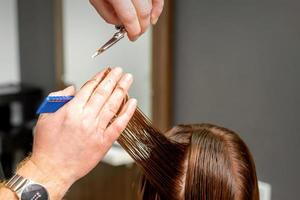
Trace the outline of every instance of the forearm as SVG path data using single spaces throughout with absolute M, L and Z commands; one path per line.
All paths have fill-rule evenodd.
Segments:
M 50 172 L 49 169 L 43 171 L 38 167 L 29 159 L 19 165 L 21 166 L 15 172 L 25 178 L 29 179 L 42 185 L 46 188 L 49 194 L 49 199 L 53 200 L 57 200 L 62 199 L 65 194 L 70 186 L 71 186 L 71 183 L 67 183 L 57 178 L 59 177 L 55 174 L 55 171 Z M 13 191 L 6 187 L 2 184 L 2 186 L 0 189 L 0 199 L 4 199 L 11 200 L 18 199 L 16 195 Z
M 16 200 L 18 199 L 16 195 L 9 189 L 4 186 L 4 183 L 1 183 L 0 190 L 0 199 L 11 200 Z

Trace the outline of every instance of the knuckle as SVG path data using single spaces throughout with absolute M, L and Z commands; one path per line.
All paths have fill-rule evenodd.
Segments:
M 155 12 L 153 14 L 157 16 L 159 16 L 163 9 L 164 5 L 164 1 L 163 0 L 159 1 L 158 1 L 153 11 Z
M 65 116 L 64 120 L 63 121 L 64 125 L 68 127 L 74 127 L 74 124 L 77 124 L 77 120 L 70 116 Z
M 126 92 L 127 94 L 127 88 L 125 84 L 123 83 L 121 83 L 117 85 L 116 89 L 115 89 L 118 94 L 120 94 L 120 96 L 123 96 Z
M 97 130 L 97 134 L 103 134 L 105 132 L 106 128 L 101 126 L 98 126 Z
M 113 132 L 117 133 L 121 133 L 123 131 L 123 127 L 121 123 L 117 122 L 119 123 L 115 123 L 112 128 L 113 130 Z
M 95 89 L 94 95 L 102 97 L 106 96 L 108 92 L 106 91 L 108 90 L 101 89 L 97 89 L 96 91 Z
M 89 80 L 80 88 L 82 88 L 86 87 L 90 85 L 94 85 L 98 84 L 98 80 L 95 78 Z
M 118 108 L 117 104 L 113 103 L 109 103 L 107 110 L 107 111 L 109 114 L 109 116 L 114 116 L 118 110 Z
M 109 89 L 114 86 L 116 85 L 116 81 L 115 78 L 111 78 L 107 80 L 103 85 L 103 86 L 105 89 Z
M 103 132 L 99 133 L 98 131 L 97 133 L 92 135 L 93 142 L 94 140 L 95 142 L 96 148 L 101 149 L 103 148 L 105 144 L 103 134 Z
M 136 18 L 136 16 L 130 12 L 127 12 L 124 14 L 123 21 L 125 24 L 131 24 L 135 22 Z
M 95 94 L 101 96 L 107 96 L 109 93 L 109 89 L 108 85 L 103 85 L 103 86 L 98 88 L 95 90 Z
M 125 127 L 127 125 L 130 119 L 130 117 L 126 111 L 125 114 L 124 112 L 122 116 L 123 118 L 123 119 L 121 123 L 125 124 Z
M 90 129 L 91 125 L 90 120 L 89 121 L 86 117 L 85 119 L 82 119 L 80 125 L 81 130 L 85 132 Z
M 150 18 L 150 14 L 151 10 L 149 9 L 145 9 L 140 12 L 140 17 L 142 20 L 146 20 Z
M 72 109 L 67 109 L 66 112 L 65 116 L 66 120 L 71 121 L 73 121 L 74 117 L 74 113 L 70 110 Z
M 95 112 L 95 108 L 94 110 L 91 106 L 86 106 L 84 110 L 84 114 L 85 118 L 89 118 L 87 117 L 90 116 Z
M 94 79 L 91 79 L 86 83 L 94 85 L 99 83 L 99 80 L 96 78 L 92 78 Z

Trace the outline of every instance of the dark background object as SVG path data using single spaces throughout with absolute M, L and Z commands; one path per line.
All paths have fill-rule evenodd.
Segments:
M 4 180 L 5 176 L 2 168 L 1 161 L 0 162 L 0 180 Z
M 31 150 L 32 146 L 32 142 L 33 136 L 32 131 L 35 121 L 37 117 L 35 113 L 39 104 L 41 100 L 42 95 L 42 91 L 38 88 L 29 86 L 21 85 L 0 85 L 0 118 L 1 122 L 0 127 L 0 136 L 2 144 L 0 152 L 0 161 L 2 165 L 0 163 L 0 178 L 4 178 L 1 174 L 2 168 L 7 179 L 12 176 L 14 168 L 15 168 L 14 163 L 18 161 L 28 154 Z M 17 104 L 19 109 L 13 109 L 13 104 Z M 17 158 L 17 151 L 21 157 Z M 18 120 L 14 120 L 15 117 L 19 118 Z
M 272 200 L 299 199 L 300 162 L 299 158 L 300 150 L 300 120 L 299 116 L 300 108 L 300 55 L 300 1 L 287 0 L 283 1 L 202 1 L 195 0 L 185 1 L 177 0 L 175 4 L 175 37 L 174 41 L 175 49 L 174 61 L 175 65 L 174 73 L 175 77 L 173 90 L 174 98 L 174 123 L 211 122 L 230 128 L 238 132 L 247 143 L 254 155 L 259 179 L 271 183 L 272 187 Z

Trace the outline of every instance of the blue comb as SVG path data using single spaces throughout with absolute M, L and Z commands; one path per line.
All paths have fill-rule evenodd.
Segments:
M 74 98 L 74 96 L 47 96 L 42 103 L 36 113 L 38 114 L 47 113 L 53 113 L 57 111 L 57 110 L 63 106 L 68 102 Z

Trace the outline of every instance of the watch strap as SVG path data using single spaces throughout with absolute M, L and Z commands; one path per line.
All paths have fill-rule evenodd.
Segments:
M 4 185 L 14 191 L 17 195 L 18 196 L 20 197 L 20 195 L 25 185 L 26 186 L 29 182 L 30 184 L 30 180 L 27 179 L 17 174 L 16 174 Z

